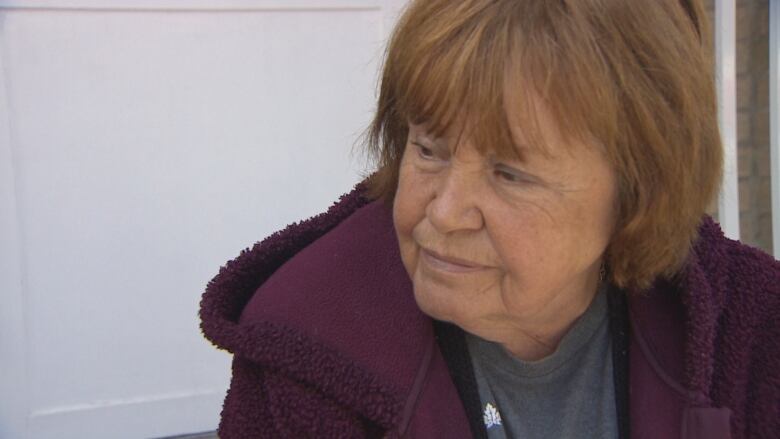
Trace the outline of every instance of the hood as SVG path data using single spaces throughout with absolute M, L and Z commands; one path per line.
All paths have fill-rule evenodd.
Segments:
M 655 345 L 673 346 L 685 355 L 674 355 L 686 360 L 677 367 L 662 353 L 660 360 L 685 387 L 698 393 L 704 403 L 711 402 L 713 389 L 717 389 L 715 359 L 741 355 L 736 351 L 745 351 L 751 347 L 747 345 L 732 346 L 722 343 L 723 331 L 728 331 L 733 339 L 750 340 L 755 338 L 763 324 L 771 319 L 780 302 L 780 263 L 766 253 L 725 237 L 719 225 L 710 216 L 705 216 L 699 228 L 698 238 L 680 275 L 674 281 L 660 280 L 649 291 L 631 295 L 630 308 L 636 324 L 645 327 L 643 333 L 650 337 L 666 337 L 670 340 L 658 340 Z M 650 325 L 661 330 L 650 330 Z M 682 333 L 687 334 L 683 339 L 678 335 Z
M 430 359 L 433 336 L 431 320 L 419 311 L 414 300 L 410 281 L 401 263 L 390 209 L 379 201 L 370 202 L 362 196 L 363 187 L 359 185 L 325 213 L 300 223 L 294 224 L 254 245 L 226 264 L 208 285 L 201 301 L 201 327 L 204 335 L 218 347 L 274 370 L 284 370 L 285 374 L 336 398 L 338 402 L 385 428 L 397 427 L 408 416 L 414 393 L 419 391 L 418 372 Z
M 642 352 L 656 375 L 668 390 L 645 388 L 633 397 L 650 401 L 666 391 L 675 393 L 685 408 L 682 421 L 684 437 L 724 437 L 730 430 L 738 437 L 745 437 L 749 418 L 754 431 L 772 431 L 777 407 L 766 403 L 774 399 L 780 375 L 775 367 L 756 368 L 757 364 L 778 364 L 780 351 L 772 334 L 778 332 L 777 316 L 780 311 L 780 263 L 761 251 L 724 237 L 720 227 L 709 217 L 705 217 L 699 229 L 699 235 L 681 273 L 673 280 L 660 280 L 648 291 L 629 295 L 629 310 L 634 347 Z M 639 371 L 632 360 L 632 380 Z M 758 385 L 765 385 L 760 395 L 756 394 Z M 657 410 L 658 404 L 649 404 L 660 413 L 671 409 Z

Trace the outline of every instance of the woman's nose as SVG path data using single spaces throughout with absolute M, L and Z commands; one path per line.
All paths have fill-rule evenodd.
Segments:
M 443 234 L 460 231 L 472 231 L 481 229 L 483 225 L 483 219 L 481 211 L 478 206 L 479 194 L 479 177 L 472 171 L 458 171 L 451 168 L 442 178 L 437 187 L 433 198 L 429 203 L 426 209 L 426 215 L 437 231 Z

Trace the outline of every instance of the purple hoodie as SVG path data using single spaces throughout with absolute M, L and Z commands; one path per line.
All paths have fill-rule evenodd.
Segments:
M 219 430 L 219 438 L 388 437 L 431 438 L 472 438 L 464 407 L 434 335 L 432 320 L 421 312 L 414 301 L 411 284 L 401 262 L 390 210 L 383 203 L 364 199 L 360 185 L 323 214 L 279 231 L 228 262 L 208 284 L 200 305 L 203 334 L 218 347 L 234 354 L 231 385 L 225 400 Z M 629 416 L 631 438 L 780 438 L 780 264 L 767 254 L 725 238 L 713 220 L 705 217 L 687 267 L 677 282 L 658 281 L 651 290 L 629 296 Z

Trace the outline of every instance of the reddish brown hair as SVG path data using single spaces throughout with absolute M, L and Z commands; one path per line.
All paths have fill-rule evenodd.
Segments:
M 504 155 L 515 154 L 505 109 L 507 90 L 522 97 L 531 87 L 551 112 L 564 138 L 596 138 L 615 169 L 618 180 L 618 215 L 615 232 L 606 254 L 611 280 L 622 288 L 645 289 L 657 276 L 673 277 L 684 263 L 700 222 L 718 189 L 722 165 L 722 151 L 718 130 L 709 23 L 700 0 L 657 0 L 642 2 L 619 0 L 415 0 L 408 6 L 395 29 L 386 54 L 376 115 L 367 133 L 368 149 L 377 157 L 378 169 L 369 182 L 370 195 L 392 202 L 398 182 L 398 170 L 407 139 L 409 121 L 425 121 L 437 135 L 451 127 L 461 108 L 468 108 L 467 119 L 476 144 Z M 533 106 L 530 99 L 520 99 L 524 132 L 538 142 Z

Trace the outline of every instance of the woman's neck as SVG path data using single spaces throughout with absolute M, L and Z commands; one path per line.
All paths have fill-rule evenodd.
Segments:
M 595 278 L 595 282 L 589 282 L 585 290 L 591 293 L 581 295 L 581 301 L 570 301 L 565 307 L 557 309 L 551 316 L 541 316 L 533 321 L 522 322 L 516 321 L 498 333 L 495 341 L 502 345 L 508 353 L 518 359 L 525 361 L 538 361 L 553 354 L 563 338 L 569 331 L 580 317 L 585 313 L 598 292 L 600 284 L 599 280 Z

